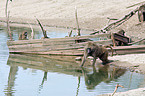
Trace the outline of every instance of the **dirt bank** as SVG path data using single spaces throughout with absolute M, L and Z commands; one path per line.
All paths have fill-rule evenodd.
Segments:
M 113 96 L 145 96 L 145 88 L 140 88 L 132 90 L 131 90 L 124 92 L 119 92 L 114 94 Z M 111 96 L 112 94 L 113 93 L 109 94 L 99 95 L 97 96 Z
M 31 23 L 36 24 L 35 16 L 40 19 L 42 23 L 46 26 L 54 26 L 63 27 L 76 28 L 75 15 L 75 6 L 77 9 L 80 28 L 85 29 L 90 29 L 99 30 L 108 24 L 108 20 L 107 17 L 112 18 L 118 19 L 124 16 L 130 12 L 132 10 L 137 9 L 135 8 L 139 6 L 135 6 L 130 8 L 126 8 L 129 6 L 143 1 L 145 0 L 26 0 L 22 2 L 22 0 L 14 0 L 11 2 L 9 2 L 8 10 L 10 11 L 10 20 L 11 22 L 22 23 L 27 23 L 28 20 L 30 24 Z M 128 62 L 127 64 L 125 63 L 117 66 L 121 66 L 131 68 L 135 66 L 138 66 L 134 69 L 138 72 L 145 73 L 145 54 L 134 54 L 130 55 L 126 55 L 110 57 L 108 59 L 117 60 Z M 136 14 L 134 17 L 133 17 L 118 28 L 122 29 L 121 28 L 125 30 L 127 35 L 131 37 L 135 40 L 136 39 L 144 38 L 144 32 L 145 28 L 144 27 L 145 23 L 139 23 L 137 16 Z M 136 91 L 134 90 L 126 92 L 117 93 L 117 95 L 115 96 L 143 96 L 142 93 L 144 94 L 144 89 L 136 89 Z M 0 21 L 2 22 L 6 20 L 5 17 L 5 10 L 6 0 L 1 0 L 0 3 Z M 141 95 L 134 95 L 133 92 L 137 92 Z M 125 94 L 126 95 L 121 95 L 121 94 Z
M 130 54 L 126 55 L 119 55 L 111 57 L 108 58 L 111 60 L 117 60 L 122 62 L 126 62 L 127 63 L 123 63 L 115 64 L 115 65 L 128 68 L 132 71 L 138 72 L 144 74 L 145 74 L 145 69 L 144 71 L 145 65 L 145 61 L 144 57 L 145 59 L 145 54 Z
M 107 17 L 119 19 L 132 10 L 133 10 L 138 6 L 130 7 L 132 8 L 127 8 L 128 6 L 144 1 L 142 0 L 116 0 L 90 0 L 45 0 L 26 0 L 23 2 L 20 0 L 13 0 L 11 3 L 10 1 L 8 5 L 8 9 L 10 12 L 10 20 L 13 22 L 23 22 L 23 23 L 27 21 L 34 23 L 36 23 L 35 16 L 40 19 L 43 23 L 43 24 L 53 26 L 75 27 L 76 27 L 75 16 L 75 7 L 77 8 L 78 14 L 79 23 L 81 28 L 90 29 L 98 29 L 102 28 L 107 25 L 108 19 L 107 21 Z M 1 0 L 0 3 L 0 19 L 3 20 L 5 19 L 5 0 Z

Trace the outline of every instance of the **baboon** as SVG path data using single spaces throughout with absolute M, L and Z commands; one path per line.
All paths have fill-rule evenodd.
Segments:
M 105 64 L 110 62 L 108 59 L 108 50 L 106 49 L 107 47 L 111 48 L 112 54 L 113 57 L 113 50 L 111 46 L 96 45 L 96 44 L 92 42 L 88 42 L 84 49 L 84 55 L 82 61 L 81 66 L 83 66 L 85 62 L 87 57 L 90 56 L 94 57 L 93 58 L 93 63 L 92 64 L 94 67 L 97 58 L 100 58 L 98 59 L 102 60 L 102 64 L 105 65 Z
M 19 35 L 19 40 L 27 40 L 27 31 L 23 31 L 25 32 L 21 32 L 23 33 Z

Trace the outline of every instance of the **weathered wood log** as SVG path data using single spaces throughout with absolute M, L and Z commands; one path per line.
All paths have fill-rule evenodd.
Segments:
M 113 47 L 114 52 L 119 55 L 128 54 L 142 53 L 145 53 L 145 45 L 135 45 L 133 46 L 119 46 Z M 109 50 L 110 50 L 110 49 L 109 48 Z
M 87 42 L 76 42 L 76 38 L 77 40 L 80 39 L 81 41 L 83 36 L 80 37 L 76 37 L 64 38 L 56 38 L 48 39 L 34 40 L 28 40 L 20 41 L 22 40 L 16 41 L 8 41 L 9 52 L 11 53 L 20 54 L 30 54 L 47 55 L 54 55 L 71 56 L 82 56 L 83 54 L 83 49 Z M 145 52 L 145 45 L 139 45 L 137 46 L 121 46 L 113 47 L 114 51 L 117 54 L 129 54 L 134 53 Z M 108 45 L 112 45 L 113 40 L 111 39 L 107 39 L 109 40 L 92 41 L 95 42 L 97 44 Z M 104 36 L 109 36 L 110 38 L 110 33 L 109 35 L 105 34 L 101 35 L 88 36 L 88 37 L 86 36 L 87 39 L 91 39 L 87 37 L 95 38 L 93 37 Z M 110 53 L 110 49 L 108 49 L 109 51 Z
M 136 44 L 145 40 L 145 38 L 142 39 L 131 43 L 128 43 L 128 45 L 131 45 Z
M 18 45 L 33 44 L 42 43 L 45 45 L 46 44 L 47 46 L 47 42 L 50 42 L 55 41 L 52 43 L 56 42 L 60 42 L 58 41 L 63 42 L 68 42 L 69 40 L 75 42 L 75 39 L 86 38 L 86 39 L 95 38 L 102 38 L 102 37 L 107 39 L 108 38 L 112 37 L 109 35 L 111 34 L 99 34 L 95 35 L 91 35 L 76 37 L 71 37 L 61 38 L 57 38 L 43 39 L 37 39 L 33 40 L 35 39 L 30 40 L 26 40 L 12 41 L 7 41 L 7 45 L 9 46 Z
M 72 29 L 70 33 L 69 31 L 68 37 L 71 37 L 72 33 Z
M 8 46 L 9 48 L 9 52 L 17 51 L 30 52 L 41 52 L 54 51 L 59 50 L 57 51 L 66 50 L 64 51 L 68 50 L 79 49 L 83 48 L 86 44 L 88 42 L 77 43 L 69 41 L 64 41 L 66 42 L 62 41 L 63 42 L 57 41 L 58 42 L 54 41 L 56 42 L 52 41 L 49 41 L 51 42 L 41 43 L 32 44 L 18 45 Z M 112 40 L 110 39 L 107 40 L 95 41 L 93 41 L 97 44 L 106 45 L 110 44 L 108 45 L 112 44 Z

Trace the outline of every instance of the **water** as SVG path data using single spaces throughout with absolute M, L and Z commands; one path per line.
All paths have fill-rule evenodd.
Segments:
M 0 96 L 95 96 L 99 94 L 112 93 L 114 91 L 116 84 L 120 84 L 126 88 L 118 88 L 117 92 L 125 91 L 142 87 L 144 87 L 145 82 L 144 79 L 145 78 L 143 74 L 133 73 L 125 69 L 119 68 L 112 66 L 101 67 L 93 68 L 94 67 L 83 68 L 83 69 L 79 67 L 79 63 L 74 60 L 75 57 L 61 57 L 57 56 L 55 57 L 51 56 L 47 56 L 43 57 L 42 56 L 18 55 L 9 54 L 8 49 L 6 43 L 9 38 L 5 28 L 4 27 L 2 31 L 0 28 L 0 77 Z M 63 37 L 67 35 L 69 30 L 67 30 L 67 32 L 63 30 L 50 30 L 47 32 L 51 38 L 57 37 Z M 15 27 L 11 28 L 11 29 L 13 33 L 13 38 L 14 40 L 18 40 L 19 33 L 23 31 L 21 30 L 26 30 L 30 31 L 30 29 L 26 28 L 13 28 Z M 40 39 L 42 36 L 42 32 L 37 29 L 35 29 L 35 39 Z

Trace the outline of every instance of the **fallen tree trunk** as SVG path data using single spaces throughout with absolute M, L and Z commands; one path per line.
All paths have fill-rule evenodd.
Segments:
M 130 12 L 128 12 L 130 13 L 126 15 L 122 18 L 106 26 L 102 29 L 98 31 L 92 33 L 89 35 L 93 35 L 97 33 L 106 33 L 107 31 L 111 31 L 110 30 L 119 26 L 129 19 L 137 12 L 138 12 L 138 8 L 136 8 L 136 9 Z

